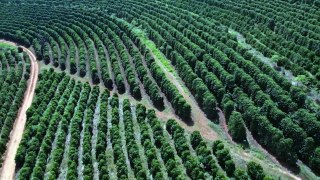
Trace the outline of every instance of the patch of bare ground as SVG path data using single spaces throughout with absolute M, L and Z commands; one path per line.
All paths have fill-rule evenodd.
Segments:
M 200 108 L 194 97 L 191 94 L 191 93 L 186 87 L 184 83 L 181 79 L 181 78 L 172 74 L 160 61 L 153 53 L 150 53 L 154 56 L 155 61 L 163 71 L 170 82 L 178 89 L 179 93 L 183 96 L 186 101 L 191 107 L 191 118 L 193 123 L 191 127 L 183 121 L 179 121 L 179 124 L 183 126 L 185 128 L 192 131 L 196 130 L 200 131 L 201 135 L 205 138 L 209 140 L 216 140 L 217 138 L 217 134 L 208 124 L 210 121 L 206 116 L 205 114 Z
M 281 174 L 288 176 L 291 179 L 302 179 L 294 175 L 286 168 L 282 166 L 278 160 L 260 145 L 253 137 L 250 131 L 246 128 L 247 141 L 248 141 L 250 148 L 254 148 L 259 150 L 266 158 L 266 159 L 270 162 L 266 164 L 266 161 L 260 159 L 256 157 L 251 154 L 244 151 L 239 151 L 239 158 L 243 159 L 244 161 L 248 161 L 253 160 L 260 163 L 261 164 L 265 167 L 271 168 L 278 173 Z M 229 142 L 231 142 L 231 145 L 237 145 L 237 143 L 233 141 L 228 131 L 228 127 L 225 116 L 221 109 L 218 108 L 219 114 L 219 123 Z M 273 167 L 270 165 L 271 163 L 276 165 L 278 167 Z

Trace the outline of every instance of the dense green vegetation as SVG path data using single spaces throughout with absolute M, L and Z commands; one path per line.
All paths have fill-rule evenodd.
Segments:
M 19 179 L 65 178 L 106 179 L 117 177 L 121 179 L 147 179 L 151 176 L 155 179 L 203 179 L 207 178 L 264 179 L 272 178 L 263 173 L 263 168 L 254 162 L 248 164 L 247 170 L 239 168 L 230 151 L 219 139 L 212 144 L 201 136 L 202 132 L 195 131 L 191 135 L 172 118 L 164 124 L 156 114 L 170 111 L 179 119 L 188 124 L 198 121 L 197 113 L 205 114 L 207 119 L 217 124 L 223 124 L 224 116 L 227 130 L 234 142 L 245 144 L 248 131 L 259 144 L 286 166 L 296 168 L 299 160 L 319 176 L 320 170 L 320 45 L 319 1 L 281 0 L 236 1 L 232 0 L 182 0 L 172 1 L 156 0 L 78 1 L 64 0 L 47 1 L 41 0 L 12 1 L 2 0 L 0 4 L 1 19 L 0 38 L 16 42 L 33 50 L 41 63 L 62 71 L 59 75 L 52 70 L 43 72 L 40 77 L 33 106 L 29 109 L 26 129 L 16 157 Z M 0 87 L 1 94 L 8 93 L 0 98 L 17 98 L 17 106 L 22 98 L 24 84 L 28 77 L 27 68 L 21 64 L 16 51 L 1 55 L 1 78 L 5 85 Z M 4 102 L 0 115 L 6 130 L 0 134 L 0 150 L 4 149 L 12 122 L 11 109 Z M 75 81 L 69 74 L 77 76 L 88 83 Z M 16 64 L 16 71 L 2 69 Z M 137 105 L 129 100 L 129 96 L 142 103 Z M 19 90 L 9 91 L 12 86 L 19 86 Z M 194 106 L 199 106 L 202 112 L 195 112 Z M 148 102 L 152 107 L 147 106 L 142 102 Z
M 6 145 L 10 138 L 10 133 L 22 103 L 26 89 L 27 85 L 27 81 L 29 78 L 30 69 L 29 58 L 25 53 L 18 52 L 18 49 L 8 45 L 4 45 L 0 47 L 0 157 L 3 157 L 6 150 Z M 3 159 L 1 158 L 1 164 Z
M 234 141 L 239 142 L 245 142 L 246 140 L 246 131 L 243 119 L 240 113 L 234 111 L 231 115 L 228 121 L 228 126 L 229 132 L 232 137 Z
M 127 99 L 120 99 L 117 94 L 111 96 L 107 89 L 101 92 L 97 86 L 92 87 L 87 83 L 77 82 L 64 73 L 58 73 L 46 70 L 40 74 L 40 80 L 36 90 L 37 95 L 31 107 L 28 111 L 28 120 L 16 158 L 18 179 L 41 179 L 46 178 L 53 179 L 60 178 L 75 179 L 79 178 L 90 179 L 96 178 L 105 179 L 117 177 L 121 179 L 131 179 L 133 176 L 138 179 L 147 179 L 151 176 L 156 179 L 184 179 L 188 176 L 192 179 L 204 179 L 208 178 L 223 179 L 240 176 L 235 173 L 236 169 L 232 156 L 221 141 L 216 141 L 212 146 L 202 138 L 199 132 L 193 132 L 190 136 L 173 118 L 165 124 L 158 119 L 153 109 L 147 109 L 143 104 L 134 104 Z M 115 165 L 115 170 L 111 167 Z

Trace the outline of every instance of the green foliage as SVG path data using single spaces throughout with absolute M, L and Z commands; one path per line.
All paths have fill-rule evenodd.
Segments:
M 31 48 L 35 53 L 37 58 L 50 66 L 87 79 L 92 84 L 102 84 L 115 93 L 109 104 L 105 94 L 101 114 L 103 118 L 97 125 L 106 131 L 98 131 L 97 153 L 101 172 L 107 172 L 105 151 L 107 144 L 105 137 L 110 134 L 115 154 L 118 178 L 128 178 L 124 152 L 122 150 L 119 123 L 119 102 L 115 94 L 130 94 L 137 100 L 150 100 L 159 111 L 171 109 L 183 120 L 190 122 L 192 107 L 179 92 L 190 92 L 191 100 L 195 99 L 197 104 L 210 120 L 218 121 L 218 109 L 222 109 L 225 114 L 233 139 L 245 140 L 244 124 L 258 142 L 278 159 L 294 166 L 299 158 L 317 173 L 317 148 L 320 144 L 319 108 L 314 105 L 313 94 L 319 89 L 320 47 L 319 24 L 317 20 L 319 4 L 318 0 L 298 1 L 273 1 L 265 6 L 265 1 L 199 1 L 150 1 L 146 0 L 108 1 L 61 1 L 27 0 L 23 2 L 3 0 L 1 4 L 1 20 L 0 37 Z M 42 100 L 35 100 L 28 114 L 28 120 L 23 140 L 17 154 L 17 168 L 21 170 L 21 178 L 41 178 L 46 173 L 52 180 L 56 177 L 62 157 L 57 155 L 62 152 L 66 134 L 71 134 L 70 154 L 80 151 L 78 146 L 83 143 L 84 179 L 91 178 L 92 170 L 90 154 L 93 125 L 91 121 L 95 111 L 93 103 L 88 102 L 94 92 L 85 85 L 79 85 L 59 75 L 50 76 L 51 71 L 42 75 L 36 93 Z M 213 164 L 205 144 L 198 135 L 193 135 L 191 145 L 197 151 L 193 158 L 186 149 L 189 142 L 182 136 L 185 132 L 169 123 L 174 146 L 170 146 L 163 134 L 162 126 L 152 111 L 148 112 L 139 107 L 139 125 L 143 132 L 140 136 L 147 142 L 146 147 L 164 150 L 162 157 L 165 161 L 165 166 L 171 167 L 167 175 L 174 179 L 185 179 L 184 170 L 174 162 L 173 152 L 181 156 L 188 176 L 202 178 L 209 173 L 217 179 L 225 179 L 223 175 Z M 29 78 L 29 70 L 16 73 L 5 71 L 5 66 L 22 68 L 19 62 L 26 59 L 17 51 L 0 53 L 1 74 L 0 81 L 0 92 L 10 92 L 1 96 L 0 125 L 1 129 L 0 149 L 4 151 L 16 111 L 19 103 L 9 104 L 23 98 L 25 80 Z M 132 160 L 137 159 L 136 150 L 129 109 L 126 109 L 126 127 Z M 234 169 L 231 162 L 221 157 L 228 154 L 220 143 L 214 146 L 220 164 L 229 165 L 221 167 L 231 176 Z M 68 163 L 67 178 L 75 179 L 78 166 L 77 155 L 73 155 L 69 158 L 76 162 Z M 132 167 L 135 176 L 144 178 L 147 174 L 140 167 L 141 162 L 137 161 L 137 167 Z M 163 172 L 156 168 L 152 172 L 153 177 L 165 179 Z M 53 140 L 58 143 L 56 149 L 50 152 Z M 107 119 L 111 117 L 112 127 L 108 126 Z M 236 119 L 232 116 L 232 112 L 239 112 Z M 108 175 L 100 175 L 101 179 L 108 179 Z M 150 136 L 149 125 L 155 134 Z M 48 167 L 44 164 L 50 155 Z M 103 112 L 111 107 L 110 114 Z M 79 132 L 83 132 L 83 137 L 79 138 Z M 199 163 L 203 165 L 202 169 L 198 169 Z M 184 82 L 175 82 L 179 78 Z M 239 121 L 241 115 L 244 123 Z M 59 136 L 54 134 L 59 130 Z
M 249 177 L 246 171 L 242 169 L 236 169 L 235 172 L 235 179 L 238 180 L 248 180 L 249 178 Z
M 317 147 L 314 152 L 310 158 L 310 165 L 312 169 L 316 172 L 320 172 L 319 166 L 320 168 L 320 147 Z
M 10 133 L 24 99 L 24 94 L 27 88 L 27 81 L 29 77 L 30 70 L 26 63 L 27 56 L 22 55 L 24 54 L 19 54 L 15 47 L 7 44 L 8 43 L 1 43 L 0 46 L 2 47 L 0 50 L 0 63 L 2 67 L 0 71 L 0 85 L 1 83 L 0 92 L 0 157 L 4 157 L 3 156 L 6 150 L 6 145 L 10 138 Z M 22 161 L 23 157 L 18 160 Z M 2 163 L 3 158 L 0 162 Z
M 233 160 L 230 154 L 230 150 L 227 148 L 225 148 L 223 142 L 219 140 L 215 141 L 213 144 L 212 150 L 213 148 L 213 152 L 216 156 L 220 165 L 226 172 L 228 176 L 233 177 L 235 174 L 235 165 Z
M 249 176 L 252 180 L 262 180 L 266 177 L 265 176 L 263 169 L 260 164 L 256 163 L 252 161 L 250 161 L 247 165 L 247 172 Z
M 231 115 L 228 122 L 228 128 L 229 132 L 232 137 L 234 141 L 238 142 L 242 142 L 246 141 L 246 131 L 243 119 L 242 120 L 242 116 L 239 112 L 234 111 Z

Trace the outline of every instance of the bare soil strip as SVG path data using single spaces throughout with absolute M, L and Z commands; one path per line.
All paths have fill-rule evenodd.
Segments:
M 170 82 L 178 89 L 179 93 L 183 96 L 186 101 L 191 107 L 191 117 L 194 122 L 194 123 L 193 127 L 187 126 L 183 123 L 179 122 L 179 124 L 183 126 L 183 127 L 192 131 L 197 130 L 201 133 L 202 136 L 209 140 L 216 140 L 217 138 L 217 134 L 208 124 L 209 120 L 208 119 L 202 110 L 201 110 L 196 101 L 189 91 L 185 86 L 180 78 L 181 77 L 176 77 L 170 72 L 168 70 L 162 63 L 154 54 L 152 51 L 151 51 L 156 63 L 163 71 Z
M 2 169 L 1 167 L 0 174 L 0 179 L 3 180 L 9 180 L 14 179 L 15 165 L 15 156 L 20 142 L 22 138 L 22 136 L 26 121 L 26 113 L 27 109 L 31 106 L 35 91 L 36 84 L 38 79 L 39 67 L 35 56 L 30 50 L 26 48 L 21 46 L 25 52 L 29 55 L 31 61 L 30 62 L 31 67 L 30 76 L 27 87 L 22 104 L 17 115 L 13 128 L 10 134 L 10 139 L 8 143 L 7 144 L 7 149 L 4 155 Z M 18 46 L 18 45 L 12 42 L 7 41 L 3 40 L 0 40 L 0 42 L 6 43 L 14 46 Z
M 259 159 L 246 152 L 240 152 L 241 156 L 239 157 L 247 161 L 252 160 L 259 162 L 260 164 L 267 165 L 272 168 L 277 170 L 280 174 L 282 174 L 286 175 L 292 179 L 296 180 L 300 180 L 301 178 L 296 176 L 289 171 L 288 169 L 281 165 L 277 159 L 266 150 L 255 140 L 251 134 L 251 132 L 246 128 L 247 139 L 250 145 L 256 148 L 264 155 L 266 155 L 266 158 L 271 162 L 276 165 L 278 166 L 276 167 L 272 167 L 269 163 L 267 164 L 265 164 L 266 162 Z M 233 140 L 228 131 L 228 126 L 224 114 L 220 108 L 218 108 L 219 113 L 219 117 L 220 125 L 226 135 L 228 139 L 231 144 L 236 145 L 237 143 L 233 141 Z

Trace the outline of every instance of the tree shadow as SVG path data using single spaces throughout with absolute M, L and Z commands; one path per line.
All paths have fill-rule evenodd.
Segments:
M 139 101 L 143 100 L 142 99 L 141 95 L 136 96 L 131 93 L 130 94 L 135 100 Z
M 282 160 L 279 160 L 277 157 L 277 159 L 281 165 L 287 168 L 287 169 L 295 174 L 299 174 L 301 171 L 300 167 L 296 164 L 294 165 L 289 164 L 286 162 Z
M 235 144 L 236 143 L 243 147 L 243 149 L 250 149 L 250 145 L 246 139 L 245 141 L 241 142 L 236 142 L 235 140 Z
M 180 117 L 183 122 L 188 126 L 193 126 L 194 124 L 194 122 L 191 117 L 192 116 L 186 118 L 185 116 L 184 118 Z
M 164 106 L 160 106 L 154 105 L 157 110 L 161 111 L 161 112 L 165 110 L 165 107 Z

